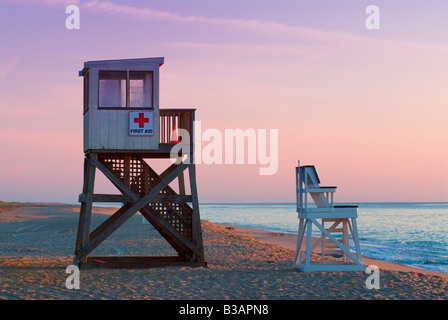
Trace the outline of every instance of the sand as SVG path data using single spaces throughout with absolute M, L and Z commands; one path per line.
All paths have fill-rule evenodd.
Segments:
M 380 288 L 368 290 L 365 283 L 368 276 L 365 272 L 321 272 L 305 273 L 291 267 L 295 246 L 294 236 L 271 233 L 260 230 L 213 224 L 207 221 L 202 221 L 204 244 L 208 267 L 169 267 L 146 269 L 80 269 L 80 289 L 67 290 L 65 283 L 67 276 L 66 269 L 72 262 L 77 229 L 79 206 L 59 204 L 30 204 L 0 216 L 0 299 L 13 300 L 23 299 L 92 300 L 225 300 L 229 299 L 248 300 L 387 300 L 391 299 L 408 300 L 444 300 L 448 298 L 448 275 L 369 259 L 366 264 L 374 264 L 380 267 Z M 135 215 L 92 253 L 99 255 L 159 255 L 174 254 L 174 250 L 170 248 L 152 227 L 141 223 L 141 216 Z M 114 210 L 110 208 L 96 208 L 92 217 L 93 228 L 107 218 Z
M 281 233 L 270 232 L 263 230 L 252 228 L 236 226 L 226 225 L 222 224 L 223 227 L 232 228 L 243 234 L 247 235 L 257 240 L 286 248 L 295 251 L 297 243 L 297 235 Z M 448 278 L 448 274 L 440 272 L 432 271 L 415 267 L 403 265 L 398 263 L 394 263 L 363 256 L 363 261 L 366 266 L 375 265 L 381 270 L 408 272 L 414 272 L 443 277 Z

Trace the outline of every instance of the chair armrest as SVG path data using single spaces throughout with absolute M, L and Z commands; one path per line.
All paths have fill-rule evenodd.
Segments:
M 336 187 L 321 187 L 317 188 L 310 188 L 305 190 L 305 192 L 312 193 L 317 193 L 330 192 L 334 192 L 336 191 Z

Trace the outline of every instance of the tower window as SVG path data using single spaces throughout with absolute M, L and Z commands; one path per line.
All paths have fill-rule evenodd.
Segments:
M 152 106 L 153 94 L 152 90 L 153 84 L 153 73 L 148 71 L 129 71 L 129 107 L 140 107 L 151 108 Z
M 126 107 L 126 101 L 127 93 L 126 80 L 127 76 L 126 71 L 99 71 L 99 107 Z

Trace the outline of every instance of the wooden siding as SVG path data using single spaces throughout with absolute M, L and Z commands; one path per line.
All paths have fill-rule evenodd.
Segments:
M 159 65 L 163 62 L 163 58 L 157 58 L 153 59 L 132 59 L 110 61 L 86 62 L 84 67 L 89 69 L 89 109 L 84 115 L 84 152 L 91 150 L 154 150 L 158 149 L 159 141 Z M 99 93 L 98 70 L 135 71 L 153 71 L 153 109 L 143 108 L 104 108 L 98 109 L 98 97 Z M 151 136 L 129 136 L 129 111 L 152 111 L 154 114 L 154 134 Z

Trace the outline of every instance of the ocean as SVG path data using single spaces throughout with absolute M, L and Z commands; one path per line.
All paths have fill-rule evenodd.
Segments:
M 369 257 L 434 271 L 448 273 L 448 202 L 441 203 L 355 203 L 359 206 L 357 223 L 362 255 Z M 221 223 L 261 229 L 272 232 L 289 233 L 297 234 L 298 222 L 295 203 L 276 203 L 230 204 L 208 203 L 200 205 L 201 219 L 208 220 L 214 223 Z

